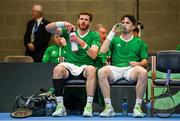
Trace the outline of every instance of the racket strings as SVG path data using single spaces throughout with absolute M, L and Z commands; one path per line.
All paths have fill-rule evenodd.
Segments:
M 156 99 L 154 105 L 154 110 L 155 114 L 159 117 L 165 117 L 163 118 L 167 117 L 170 117 L 173 113 L 175 110 L 175 104 L 173 99 L 170 94 L 166 93 L 159 95 Z

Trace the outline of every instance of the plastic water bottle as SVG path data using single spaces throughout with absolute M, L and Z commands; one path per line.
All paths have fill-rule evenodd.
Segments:
M 146 115 L 147 117 L 151 117 L 152 105 L 150 101 L 149 100 L 146 104 Z
M 118 23 L 115 25 L 115 30 L 118 32 L 123 32 L 125 28 L 123 25 L 124 24 Z
M 128 116 L 128 108 L 127 97 L 124 97 L 123 102 L 121 107 L 122 109 L 122 116 Z
M 55 112 L 56 108 L 57 105 L 55 101 L 52 101 L 52 113 Z
M 71 50 L 74 52 L 78 51 L 78 44 L 72 40 L 70 40 L 71 46 Z M 72 33 L 71 31 L 69 35 L 70 37 L 71 39 L 71 36 L 77 35 L 76 34 L 76 33 L 72 31 Z
M 46 103 L 46 116 L 51 116 L 52 114 L 52 103 L 48 101 Z

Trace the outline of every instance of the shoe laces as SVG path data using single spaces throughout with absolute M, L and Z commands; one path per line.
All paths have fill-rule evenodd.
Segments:
M 92 111 L 92 107 L 91 104 L 87 104 L 85 108 L 86 111 L 91 112 Z
M 138 105 L 136 107 L 135 105 L 135 110 L 136 110 L 141 113 L 143 113 L 141 109 L 141 107 L 142 106 Z
M 108 110 L 112 108 L 113 107 L 108 104 L 106 104 L 105 109 L 103 112 L 107 112 Z
M 58 110 L 64 107 L 63 104 L 59 103 L 57 106 L 57 110 Z

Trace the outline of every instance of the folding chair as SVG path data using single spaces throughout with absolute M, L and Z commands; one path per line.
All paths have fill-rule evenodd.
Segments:
M 156 56 L 152 56 L 152 76 L 151 93 L 151 97 L 152 107 L 154 104 L 154 91 L 155 87 L 164 87 L 166 83 L 166 80 L 164 79 L 160 79 L 156 77 L 156 70 L 158 70 L 158 71 L 166 73 L 169 68 L 171 70 L 171 74 L 176 73 L 180 73 L 180 51 L 174 50 L 166 50 L 164 51 L 160 51 L 156 53 Z M 170 87 L 175 88 L 180 88 L 180 79 L 171 79 L 170 83 Z M 154 112 L 154 110 L 151 111 Z

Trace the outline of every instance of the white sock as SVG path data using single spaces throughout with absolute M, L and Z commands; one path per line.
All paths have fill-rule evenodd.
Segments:
M 105 98 L 104 101 L 105 101 L 105 105 L 109 104 L 107 105 L 113 105 L 111 103 L 111 99 L 109 98 Z
M 88 96 L 87 99 L 87 103 L 90 103 L 92 106 L 93 100 L 94 97 Z
M 142 99 L 136 99 L 136 102 L 135 107 L 137 105 L 141 105 L 142 103 Z
M 58 96 L 57 98 L 56 96 L 57 103 L 62 103 L 63 105 L 63 97 L 62 96 Z

